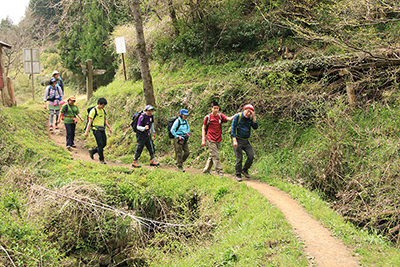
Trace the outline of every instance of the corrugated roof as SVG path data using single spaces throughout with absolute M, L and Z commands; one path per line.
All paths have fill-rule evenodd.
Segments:
M 1 41 L 0 40 L 0 45 L 4 46 L 10 49 L 12 48 L 12 46 L 8 44 Z

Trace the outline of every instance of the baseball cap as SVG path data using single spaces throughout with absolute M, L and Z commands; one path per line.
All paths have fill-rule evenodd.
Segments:
M 181 109 L 180 112 L 181 115 L 189 115 L 188 110 L 184 109 Z
M 146 105 L 145 110 L 145 111 L 150 110 L 154 110 L 153 106 L 149 105 Z
M 254 111 L 254 107 L 250 104 L 248 104 L 244 106 L 243 109 L 244 110 L 249 109 L 253 111 Z

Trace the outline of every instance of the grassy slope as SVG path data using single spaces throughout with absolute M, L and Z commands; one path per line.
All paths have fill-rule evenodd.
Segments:
M 301 245 L 290 232 L 289 227 L 279 212 L 251 190 L 230 181 L 211 180 L 201 176 L 194 177 L 182 174 L 140 171 L 71 161 L 64 150 L 47 141 L 45 125 L 46 117 L 37 106 L 26 108 L 1 109 L 2 121 L 7 125 L 2 132 L 1 146 L 7 153 L 1 153 L 2 173 L 1 208 L 7 215 L 2 222 L 3 226 L 0 240 L 3 245 L 11 240 L 23 248 L 23 240 L 9 229 L 16 228 L 29 229 L 28 238 L 38 231 L 40 237 L 33 242 L 34 246 L 50 247 L 52 241 L 42 231 L 44 222 L 39 220 L 36 224 L 26 219 L 29 213 L 27 186 L 21 180 L 51 188 L 63 188 L 80 180 L 100 187 L 106 199 L 113 205 L 125 203 L 135 206 L 135 199 L 151 199 L 155 197 L 170 203 L 177 196 L 182 197 L 184 203 L 192 196 L 189 192 L 201 195 L 200 218 L 208 218 L 218 226 L 209 235 L 206 230 L 198 239 L 191 239 L 183 243 L 167 239 L 162 233 L 152 240 L 151 246 L 140 254 L 149 264 L 160 265 L 189 266 L 235 263 L 245 267 L 249 262 L 269 260 L 272 265 L 295 266 L 306 266 L 306 261 L 300 250 Z M 160 161 L 164 163 L 173 163 L 170 142 L 165 131 L 167 119 L 183 107 L 191 111 L 190 121 L 192 126 L 191 145 L 192 156 L 188 163 L 194 166 L 202 167 L 208 153 L 200 145 L 200 127 L 203 116 L 209 112 L 208 104 L 213 99 L 219 99 L 225 113 L 231 116 L 243 103 L 254 100 L 251 95 L 252 85 L 242 81 L 236 67 L 228 66 L 219 69 L 214 67 L 201 67 L 190 61 L 186 67 L 172 73 L 162 67 L 157 68 L 153 72 L 158 104 L 156 113 L 158 138 L 155 144 Z M 301 156 L 312 152 L 305 150 L 307 146 L 298 145 L 294 151 L 304 151 L 295 155 L 289 153 L 290 145 L 273 147 L 275 143 L 293 144 L 292 139 L 313 140 L 316 134 L 312 127 L 307 130 L 297 131 L 298 136 L 293 136 L 295 131 L 284 133 L 289 127 L 275 123 L 266 115 L 260 115 L 259 119 L 264 126 L 254 133 L 257 158 L 254 170 L 255 176 L 290 193 L 301 202 L 304 207 L 350 246 L 356 248 L 355 253 L 361 255 L 364 266 L 397 266 L 400 253 L 380 236 L 358 230 L 330 209 L 328 204 L 321 200 L 318 194 L 310 192 L 303 188 L 283 182 L 280 178 L 293 179 L 296 175 L 298 166 L 295 162 L 300 160 Z M 144 106 L 141 83 L 116 81 L 110 85 L 99 89 L 88 105 L 92 105 L 98 97 L 105 96 L 110 103 L 107 107 L 109 119 L 115 131 L 106 150 L 106 158 L 130 163 L 135 145 L 134 136 L 127 125 L 132 113 Z M 228 126 L 224 126 L 224 137 L 221 154 L 225 171 L 232 173 L 234 157 L 227 134 Z M 21 219 L 17 214 L 17 206 L 24 206 Z M 59 256 L 48 257 L 48 262 L 57 261 Z M 92 147 L 94 140 L 90 137 L 87 145 Z M 145 150 L 141 160 L 148 160 Z M 243 97 L 239 101 L 232 92 Z M 26 116 L 31 117 L 25 125 Z M 33 126 L 32 121 L 39 122 Z

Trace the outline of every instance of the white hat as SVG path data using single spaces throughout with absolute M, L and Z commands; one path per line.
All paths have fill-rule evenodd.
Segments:
M 55 69 L 52 73 L 52 76 L 56 75 L 54 74 L 58 74 L 60 73 L 56 70 Z

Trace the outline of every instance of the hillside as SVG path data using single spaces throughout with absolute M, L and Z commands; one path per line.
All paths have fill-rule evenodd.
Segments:
M 228 179 L 234 172 L 235 159 L 229 134 L 229 124 L 224 125 L 220 153 L 226 179 L 209 178 L 199 173 L 208 157 L 207 149 L 201 146 L 201 125 L 212 101 L 218 100 L 224 114 L 232 116 L 246 104 L 254 105 L 260 127 L 252 133 L 251 140 L 255 150 L 255 161 L 251 169 L 252 181 L 274 186 L 286 192 L 336 237 L 344 243 L 362 266 L 397 266 L 400 261 L 399 173 L 400 167 L 398 118 L 399 114 L 400 2 L 391 0 L 383 2 L 325 1 L 274 1 L 254 0 L 191 2 L 174 1 L 121 2 L 108 0 L 90 1 L 31 0 L 24 20 L 17 25 L 6 19 L 0 22 L 0 40 L 12 45 L 4 54 L 3 76 L 11 76 L 16 92 L 18 107 L 0 109 L 0 209 L 4 215 L 0 220 L 0 262 L 5 265 L 34 266 L 166 266 L 221 266 L 226 265 L 307 266 L 315 263 L 281 211 L 253 189 Z M 107 70 L 94 79 L 95 95 L 86 102 L 78 101 L 82 113 L 102 96 L 108 98 L 107 117 L 114 131 L 105 150 L 108 166 L 100 166 L 83 155 L 95 142 L 92 137 L 84 138 L 82 132 L 83 124 L 78 124 L 78 151 L 68 152 L 47 131 L 47 113 L 42 110 L 43 89 L 54 69 L 60 71 L 67 87 L 67 96 L 84 94 L 85 76 L 80 65 L 88 58 L 93 59 L 94 68 Z M 130 167 L 136 145 L 135 135 L 128 124 L 132 114 L 150 103 L 155 106 L 156 155 L 163 168 L 135 170 Z M 167 120 L 183 108 L 188 109 L 191 128 L 189 165 L 192 173 L 175 173 L 173 148 L 167 134 Z M 31 80 L 22 71 L 22 47 L 40 47 L 42 74 L 34 76 L 36 98 L 31 101 Z M 126 41 L 126 82 L 120 56 L 115 53 L 114 38 L 124 36 Z M 149 160 L 146 148 L 139 161 L 145 165 Z M 144 59 L 150 64 L 147 74 Z

